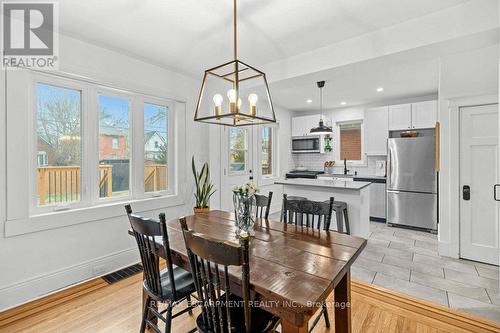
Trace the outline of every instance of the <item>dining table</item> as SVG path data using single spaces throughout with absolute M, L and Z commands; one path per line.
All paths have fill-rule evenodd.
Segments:
M 330 230 L 320 230 L 273 220 L 256 218 L 254 226 L 254 234 L 250 241 L 250 288 L 253 304 L 258 304 L 281 319 L 281 333 L 308 333 L 308 323 L 326 301 L 327 307 L 333 307 L 335 333 L 351 332 L 351 320 L 350 267 L 366 245 L 366 239 L 345 234 Z M 186 217 L 188 228 L 216 239 L 238 242 L 238 231 L 233 213 L 219 210 L 213 210 L 206 213 L 199 213 Z M 173 264 L 191 271 L 179 220 L 174 219 L 167 222 L 167 228 Z M 238 294 L 241 290 L 241 267 L 230 267 L 231 292 Z M 333 303 L 326 300 L 333 291 Z M 156 239 L 157 246 L 162 247 L 162 239 Z

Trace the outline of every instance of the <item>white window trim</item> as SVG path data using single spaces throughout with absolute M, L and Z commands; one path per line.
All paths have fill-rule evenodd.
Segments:
M 279 126 L 276 124 L 267 124 L 259 126 L 258 130 L 259 134 L 256 136 L 258 141 L 257 146 L 258 165 L 259 175 L 259 179 L 258 183 L 260 187 L 261 186 L 272 185 L 277 178 L 279 178 L 280 173 L 279 166 L 280 168 L 279 157 L 279 142 L 278 144 L 279 136 Z M 261 153 L 262 133 L 262 129 L 266 127 L 272 128 L 273 149 L 272 154 L 272 174 L 268 175 L 263 175 L 260 155 Z
M 237 151 L 239 150 L 231 149 L 231 134 L 229 129 L 227 132 L 228 153 L 227 164 L 228 176 L 235 176 L 248 174 L 252 167 L 249 160 L 250 156 L 249 147 L 249 141 L 251 136 L 250 134 L 251 128 L 235 127 L 236 129 L 245 131 L 245 146 L 244 150 L 245 154 L 245 166 L 244 170 L 238 171 L 231 171 L 230 167 L 231 163 L 230 157 L 233 150 Z
M 341 125 L 360 124 L 361 132 L 361 161 L 355 160 L 347 160 L 347 165 L 350 166 L 360 167 L 361 166 L 367 166 L 367 160 L 366 155 L 364 152 L 364 123 L 363 119 L 354 119 L 356 120 L 342 121 L 336 122 L 335 131 L 334 151 L 335 161 L 335 165 L 339 166 L 343 166 L 344 160 L 340 159 L 340 129 Z M 335 149 L 335 141 L 337 144 L 337 149 Z
M 186 102 L 178 98 L 156 96 L 146 93 L 113 88 L 104 83 L 76 75 L 59 72 L 44 73 L 30 70 L 15 70 L 7 74 L 7 116 L 12 126 L 7 127 L 7 137 L 24 138 L 22 142 L 30 149 L 19 151 L 19 140 L 7 140 L 7 152 L 11 158 L 7 159 L 7 197 L 5 231 L 5 238 L 13 236 L 89 222 L 125 215 L 123 207 L 124 203 L 132 203 L 136 212 L 156 210 L 185 204 L 186 188 L 179 189 L 179 184 L 186 183 L 186 157 L 180 153 L 186 150 Z M 171 125 L 175 130 L 171 131 L 174 147 L 171 156 L 174 162 L 172 166 L 173 186 L 170 194 L 163 194 L 158 197 L 132 198 L 125 200 L 106 202 L 96 206 L 90 205 L 89 190 L 82 187 L 81 201 L 74 205 L 65 206 L 64 210 L 54 211 L 52 207 L 44 211 L 32 211 L 34 201 L 36 205 L 36 183 L 32 180 L 35 176 L 36 154 L 32 153 L 36 148 L 36 135 L 32 135 L 36 125 L 36 112 L 34 107 L 34 82 L 59 81 L 65 84 L 54 84 L 71 89 L 66 83 L 72 82 L 78 90 L 101 86 L 114 91 L 131 92 L 140 96 L 169 102 L 173 105 L 172 112 L 173 120 L 169 119 Z M 82 137 L 92 137 L 92 133 L 88 133 L 89 116 L 84 104 L 90 104 L 91 94 L 82 92 Z M 84 178 L 95 164 L 84 157 L 85 150 L 89 149 L 86 141 L 82 139 L 82 184 L 90 184 Z M 93 113 L 97 116 L 97 109 L 93 106 Z M 143 112 L 136 112 L 142 118 Z M 20 112 L 20 110 L 29 110 L 29 112 Z M 96 132 L 93 139 L 97 140 Z

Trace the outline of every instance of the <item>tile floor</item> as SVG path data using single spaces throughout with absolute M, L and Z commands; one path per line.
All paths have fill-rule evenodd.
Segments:
M 371 222 L 371 231 L 366 248 L 354 264 L 352 268 L 352 277 L 361 280 L 393 290 L 486 318 L 500 322 L 500 306 L 499 267 L 465 260 L 443 257 L 439 256 L 437 250 L 437 236 L 432 234 L 418 231 L 387 226 L 383 223 Z

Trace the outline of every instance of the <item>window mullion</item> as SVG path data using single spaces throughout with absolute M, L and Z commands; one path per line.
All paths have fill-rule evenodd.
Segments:
M 98 185 L 99 180 L 98 171 L 98 164 L 99 166 L 98 157 L 99 152 L 98 145 L 98 128 L 99 124 L 98 113 L 98 97 L 96 89 L 88 85 L 86 97 L 86 107 L 85 111 L 86 115 L 86 120 L 85 132 L 86 136 L 84 142 L 84 148 L 86 158 L 85 169 L 84 171 L 86 176 L 84 185 L 87 193 L 85 194 L 86 200 L 89 204 L 96 204 L 99 198 L 98 191 L 99 186 Z
M 131 162 L 131 175 L 132 179 L 131 184 L 131 195 L 135 198 L 144 197 L 144 143 L 144 123 L 143 98 L 137 97 L 131 99 L 131 110 L 132 114 L 131 125 Z

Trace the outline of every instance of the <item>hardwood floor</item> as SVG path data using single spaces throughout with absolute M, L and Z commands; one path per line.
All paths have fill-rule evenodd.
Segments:
M 141 273 L 134 276 L 108 286 L 102 279 L 97 279 L 80 286 L 74 287 L 43 299 L 0 313 L 0 332 L 40 332 L 138 332 L 140 323 L 141 293 Z M 390 333 L 395 332 L 440 332 L 500 332 L 500 327 L 494 323 L 485 321 L 438 306 L 434 307 L 430 304 L 354 280 L 352 286 L 352 314 L 353 322 L 352 329 L 353 333 L 378 332 Z M 186 332 L 193 328 L 195 316 L 184 315 L 174 319 L 172 332 Z M 334 332 L 324 327 L 324 319 L 320 321 L 314 332 Z M 90 290 L 85 294 L 84 287 L 88 283 Z M 334 319 L 332 307 L 330 311 L 330 318 Z M 77 291 L 77 296 L 73 297 L 73 291 Z

